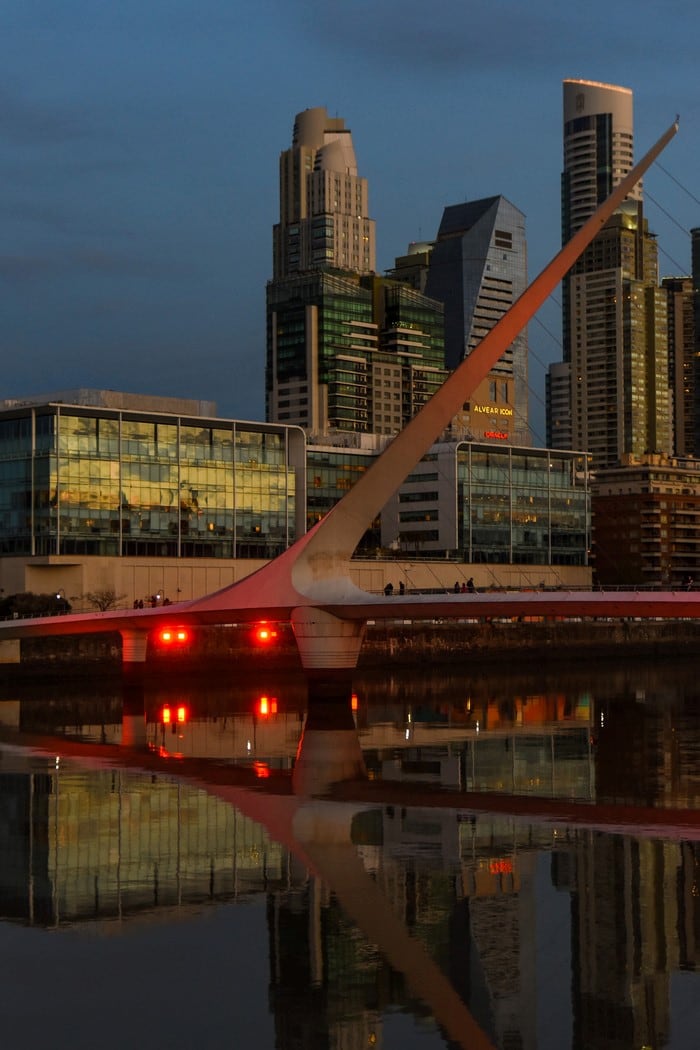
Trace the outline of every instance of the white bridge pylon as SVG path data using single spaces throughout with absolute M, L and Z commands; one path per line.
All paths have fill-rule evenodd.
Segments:
M 365 625 L 352 614 L 367 605 L 368 595 L 352 584 L 349 561 L 363 533 L 518 335 L 679 129 L 677 120 L 629 173 L 454 372 L 347 493 L 313 529 L 272 562 L 244 580 L 191 604 L 191 610 L 206 613 L 214 610 L 287 607 L 305 666 L 355 667 Z M 416 603 L 406 597 L 398 599 L 402 607 Z M 397 602 L 392 598 L 394 615 L 400 615 Z
M 452 374 L 346 494 L 317 525 L 274 560 L 246 578 L 202 598 L 157 609 L 81 614 L 0 623 L 0 640 L 32 635 L 120 631 L 124 642 L 124 663 L 134 665 L 145 662 L 147 632 L 165 622 L 197 625 L 266 619 L 292 622 L 304 668 L 349 669 L 356 667 L 367 619 L 409 617 L 417 618 L 526 615 L 641 616 L 699 616 L 700 593 L 674 594 L 544 594 L 409 596 L 386 598 L 362 591 L 351 580 L 350 559 L 363 533 L 544 302 L 679 129 L 675 121 Z

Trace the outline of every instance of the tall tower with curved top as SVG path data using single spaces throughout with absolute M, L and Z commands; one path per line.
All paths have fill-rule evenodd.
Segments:
M 314 440 L 339 434 L 344 444 L 348 433 L 395 435 L 445 379 L 443 306 L 404 284 L 376 276 L 375 222 L 368 217 L 368 183 L 358 172 L 351 134 L 342 118 L 329 116 L 324 106 L 301 111 L 295 118 L 291 148 L 282 151 L 279 168 L 280 218 L 273 231 L 273 277 L 267 286 L 266 420 L 302 426 Z
M 562 240 L 565 244 L 633 167 L 633 94 L 629 88 L 572 78 L 563 82 Z M 641 200 L 642 188 L 640 182 L 630 195 L 631 199 Z
M 551 366 L 548 374 L 547 441 L 555 448 L 567 447 L 590 452 L 595 470 L 615 466 L 626 458 L 650 451 L 670 452 L 672 444 L 672 404 L 668 371 L 666 299 L 658 281 L 658 248 L 643 211 L 641 183 L 637 183 L 562 281 L 563 363 Z M 574 78 L 563 82 L 562 240 L 566 243 L 634 166 L 633 97 L 630 88 Z
M 359 176 L 351 134 L 342 118 L 329 116 L 325 107 L 314 107 L 303 111 L 295 117 L 291 148 L 282 152 L 280 159 L 280 222 L 274 226 L 274 280 L 309 271 L 340 269 L 360 274 L 374 272 L 376 265 L 375 222 L 368 217 L 368 180 Z

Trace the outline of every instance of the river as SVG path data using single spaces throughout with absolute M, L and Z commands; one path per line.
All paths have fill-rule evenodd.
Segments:
M 588 653 L 583 667 L 460 669 L 358 675 L 342 697 L 294 674 L 238 674 L 229 682 L 165 678 L 128 689 L 101 681 L 15 687 L 0 699 L 0 956 L 4 1045 L 11 1049 L 258 1047 L 264 1050 L 494 1048 L 501 1050 L 696 1049 L 700 1020 L 700 685 L 696 660 L 621 661 L 598 666 Z

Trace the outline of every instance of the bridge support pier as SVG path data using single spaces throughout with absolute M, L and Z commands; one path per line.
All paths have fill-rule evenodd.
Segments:
M 356 667 L 365 632 L 366 626 L 364 622 L 340 619 L 318 608 L 308 607 L 298 607 L 292 611 L 291 622 L 304 670 L 337 670 L 352 669 Z
M 124 628 L 120 632 L 122 639 L 122 671 L 131 677 L 137 677 L 144 672 L 147 653 L 148 631 Z
M 292 780 L 295 793 L 303 795 L 322 795 L 332 782 L 366 777 L 366 771 L 351 708 L 352 673 L 356 666 L 365 632 L 365 622 L 342 620 L 318 608 L 300 607 L 292 610 L 291 621 L 308 684 L 307 716 L 298 749 Z
M 122 715 L 122 746 L 141 748 L 147 747 L 146 728 L 144 684 L 147 649 L 148 631 L 124 628 L 120 632 L 122 640 L 122 670 L 123 682 Z

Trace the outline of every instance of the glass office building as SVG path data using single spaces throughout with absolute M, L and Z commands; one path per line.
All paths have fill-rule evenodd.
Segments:
M 590 545 L 590 494 L 586 456 L 542 450 L 515 448 L 505 449 L 471 445 L 457 448 L 459 548 L 468 561 L 528 565 L 587 565 Z
M 86 555 L 181 558 L 270 558 L 282 552 L 304 529 L 305 440 L 301 430 L 283 426 L 46 402 L 0 412 L 0 554 L 5 555 Z
M 580 453 L 461 442 L 437 444 L 411 473 L 382 515 L 382 543 L 413 557 L 435 557 L 443 553 L 470 564 L 553 566 L 588 566 L 589 560 L 591 518 L 588 458 Z
M 178 600 L 212 592 L 239 580 L 281 552 L 324 516 L 354 486 L 389 440 L 387 435 L 337 435 L 334 442 L 311 445 L 300 427 L 216 418 L 213 404 L 101 391 L 73 392 L 0 405 L 0 584 L 6 593 L 64 594 L 74 607 L 86 606 L 92 593 L 107 589 L 127 604 L 156 595 Z M 520 567 L 530 566 L 539 579 L 583 581 L 588 565 L 590 517 L 587 458 L 576 453 L 444 440 L 429 451 L 361 538 L 350 570 L 359 587 L 381 591 L 398 558 L 425 562 L 425 579 L 411 569 L 412 586 L 431 587 L 454 562 L 486 566 L 485 581 L 521 583 Z

